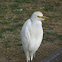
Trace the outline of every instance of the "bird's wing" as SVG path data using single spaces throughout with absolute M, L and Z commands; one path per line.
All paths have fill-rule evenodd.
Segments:
M 28 48 L 29 50 L 28 46 L 29 47 L 30 35 L 30 28 L 29 30 L 30 26 L 30 20 L 27 20 L 24 24 L 21 31 L 21 37 L 24 50 L 27 51 Z

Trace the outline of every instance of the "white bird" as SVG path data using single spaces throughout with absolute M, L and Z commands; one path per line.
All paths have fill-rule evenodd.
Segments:
M 35 57 L 35 53 L 38 49 L 41 43 L 43 38 L 43 34 L 42 21 L 46 19 L 50 19 L 47 17 L 43 16 L 43 14 L 39 11 L 37 11 L 33 13 L 30 19 L 27 20 L 24 24 L 21 31 L 21 37 L 22 43 L 24 50 L 26 56 L 27 62 L 30 61 L 31 62 L 33 58 L 34 55 Z

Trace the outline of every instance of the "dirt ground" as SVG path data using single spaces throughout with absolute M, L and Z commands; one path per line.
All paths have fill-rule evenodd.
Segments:
M 3 0 L 3 1 L 1 0 L 0 3 L 0 62 L 26 62 L 26 59 L 22 46 L 20 34 L 21 28 L 22 27 L 24 22 L 29 18 L 30 18 L 31 14 L 36 11 L 40 11 L 43 12 L 44 15 L 49 17 L 51 19 L 43 21 L 43 29 L 44 31 L 43 42 L 42 42 L 40 47 L 36 53 L 36 62 L 40 62 L 42 60 L 46 58 L 59 49 L 62 48 L 62 1 L 60 0 L 41 0 L 43 1 L 39 0 L 33 0 L 35 1 L 31 0 L 27 1 L 28 0 L 23 1 L 25 0 L 10 0 L 12 1 L 8 0 Z M 34 62 L 34 61 L 35 60 L 31 61 Z

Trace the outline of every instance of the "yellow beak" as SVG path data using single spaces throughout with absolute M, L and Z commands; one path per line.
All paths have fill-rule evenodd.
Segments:
M 38 18 L 40 18 L 49 19 L 49 17 L 42 16 L 38 16 Z

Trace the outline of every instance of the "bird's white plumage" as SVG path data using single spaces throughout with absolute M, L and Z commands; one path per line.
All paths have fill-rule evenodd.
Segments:
M 31 17 L 31 18 L 26 21 L 23 26 L 21 32 L 21 37 L 24 50 L 25 54 L 26 54 L 27 62 L 30 61 L 30 56 L 32 61 L 33 57 L 33 56 L 39 47 L 42 41 L 43 37 L 43 33 L 42 22 L 41 21 L 45 19 L 39 18 L 36 16 L 43 16 L 43 14 L 41 12 L 37 11 L 38 12 L 34 12 Z

